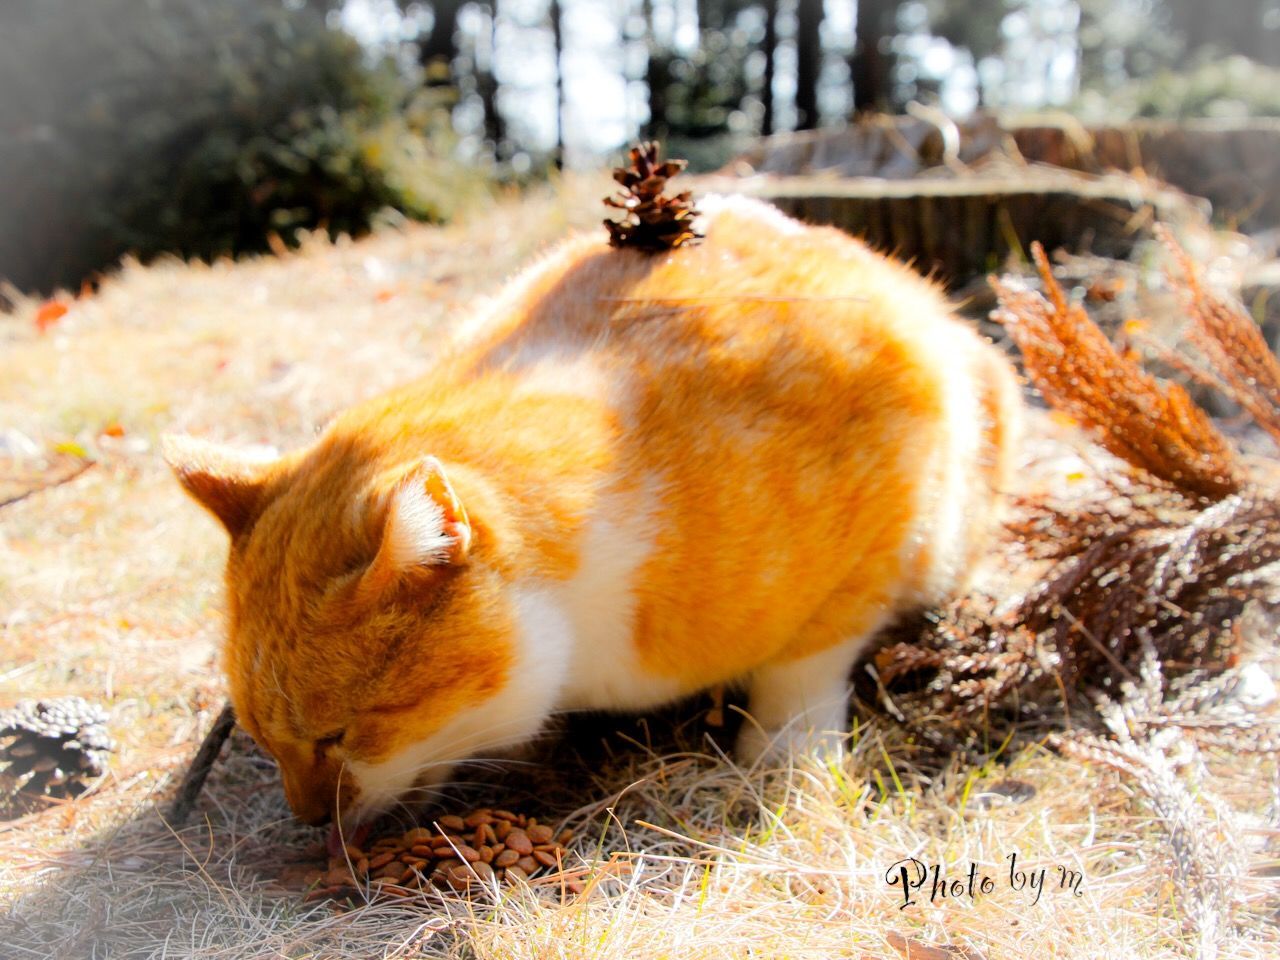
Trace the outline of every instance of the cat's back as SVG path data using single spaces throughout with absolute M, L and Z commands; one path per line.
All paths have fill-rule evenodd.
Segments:
M 835 229 L 803 226 L 761 202 L 742 197 L 709 197 L 702 201 L 704 242 L 661 254 L 610 248 L 601 237 L 580 237 L 566 242 L 507 286 L 487 310 L 480 311 L 459 333 L 460 350 L 469 369 L 520 371 L 553 365 L 565 368 L 588 356 L 596 367 L 608 367 L 613 380 L 661 375 L 668 383 L 685 368 L 722 369 L 743 378 L 778 371 L 794 386 L 806 366 L 821 365 L 824 383 L 869 362 L 881 363 L 900 346 L 906 353 L 928 353 L 930 344 L 954 335 L 945 303 L 932 285 L 901 264 L 870 251 L 863 243 Z
M 469 356 L 461 368 L 475 385 L 497 376 L 517 388 L 514 397 L 560 395 L 607 411 L 611 419 L 608 491 L 585 519 L 579 570 L 611 570 L 633 600 L 628 629 L 647 673 L 682 679 L 691 688 L 773 655 L 783 644 L 798 643 L 796 652 L 833 641 L 820 629 L 809 638 L 802 625 L 814 617 L 845 633 L 869 628 L 902 603 L 931 600 L 954 589 L 978 544 L 1005 474 L 1012 431 L 999 429 L 1017 403 L 1006 361 L 952 314 L 936 286 L 836 229 L 804 226 L 757 202 L 741 198 L 705 199 L 705 242 L 658 255 L 611 248 L 598 238 L 572 240 L 518 279 L 468 333 Z M 713 636 L 733 637 L 732 653 L 704 639 Z M 556 418 L 538 417 L 539 430 Z M 595 583 L 592 598 L 608 594 Z
M 871 630 L 903 606 L 938 599 L 955 589 L 986 537 L 1016 437 L 1017 388 L 1006 360 L 952 314 L 935 285 L 835 229 L 804 226 L 753 200 L 707 198 L 703 243 L 659 254 L 613 249 L 600 237 L 570 239 L 511 283 L 466 326 L 433 375 L 348 413 L 332 433 L 355 437 L 391 462 L 430 452 L 458 474 L 479 476 L 512 516 L 510 532 L 493 536 L 515 581 L 552 594 L 555 608 L 602 660 L 581 678 L 573 702 L 597 706 L 636 701 L 635 676 L 655 677 L 654 699 L 730 678 L 780 655 L 798 656 Z M 614 699 L 600 677 L 609 674 L 631 692 Z

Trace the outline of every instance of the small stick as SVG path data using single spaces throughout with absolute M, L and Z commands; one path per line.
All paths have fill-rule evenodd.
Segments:
M 24 500 L 36 494 L 70 483 L 96 465 L 97 461 L 91 460 L 84 460 L 71 472 L 46 483 L 40 484 L 6 499 L 0 500 L 0 508 L 6 507 Z
M 724 705 L 725 701 L 725 685 L 721 684 L 712 688 L 708 691 L 712 700 L 712 706 L 707 710 L 704 720 L 707 726 L 718 729 L 724 727 L 725 723 Z
M 223 707 L 212 727 L 206 735 L 185 776 L 170 809 L 169 819 L 172 826 L 180 826 L 189 816 L 224 743 L 228 738 L 235 724 L 235 716 L 232 704 L 228 701 Z

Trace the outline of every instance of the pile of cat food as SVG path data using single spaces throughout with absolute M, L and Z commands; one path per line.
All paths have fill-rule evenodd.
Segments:
M 451 815 L 439 817 L 430 827 L 416 827 L 403 833 L 366 841 L 360 846 L 348 844 L 340 854 L 330 857 L 327 871 L 311 874 L 308 900 L 339 899 L 362 894 L 407 897 L 432 889 L 462 893 L 492 887 L 495 880 L 511 884 L 525 882 L 544 872 L 563 873 L 568 860 L 566 846 L 574 836 L 571 830 L 556 831 L 533 818 L 506 810 L 483 808 L 464 816 Z M 580 893 L 584 887 L 580 879 L 565 875 L 562 883 L 569 892 Z

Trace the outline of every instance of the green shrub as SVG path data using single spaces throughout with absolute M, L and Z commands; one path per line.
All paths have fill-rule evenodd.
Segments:
M 1112 121 L 1143 117 L 1182 119 L 1205 117 L 1234 118 L 1280 116 L 1280 70 L 1238 56 L 1203 58 L 1190 68 L 1177 71 L 1166 68 L 1151 76 L 1138 79 L 1104 95 L 1095 91 L 1086 92 L 1081 99 L 1080 110 L 1087 119 Z
M 483 189 L 478 176 L 449 159 L 453 146 L 445 103 L 426 103 L 387 63 L 372 63 L 354 39 L 326 27 L 322 14 L 309 7 L 291 9 L 274 0 L 17 0 L 0 12 L 0 183 L 0 276 L 28 290 L 73 283 L 131 251 L 145 258 L 164 251 L 205 258 L 263 250 L 271 233 L 292 244 L 299 231 L 323 227 L 332 233 L 365 231 L 379 211 L 390 206 L 418 219 L 443 219 Z

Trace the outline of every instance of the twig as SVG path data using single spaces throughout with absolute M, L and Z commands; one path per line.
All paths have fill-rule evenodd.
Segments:
M 223 745 L 228 738 L 235 724 L 235 713 L 229 701 L 223 707 L 209 732 L 205 737 L 186 774 L 170 809 L 169 820 L 174 827 L 181 826 L 190 814 Z
M 96 465 L 97 461 L 91 460 L 85 460 L 72 472 L 47 483 L 35 486 L 16 495 L 0 501 L 0 509 L 24 500 L 33 495 L 71 482 Z

